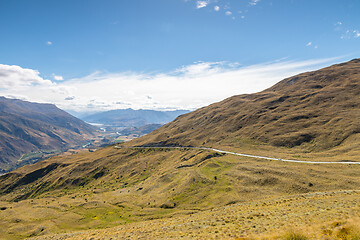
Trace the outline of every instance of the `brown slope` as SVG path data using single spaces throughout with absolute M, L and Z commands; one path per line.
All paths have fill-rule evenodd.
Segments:
M 17 166 L 19 158 L 24 154 L 31 152 L 35 152 L 43 150 L 63 149 L 74 145 L 78 145 L 85 141 L 87 137 L 92 136 L 96 130 L 93 127 L 50 104 L 42 104 L 27 102 L 15 99 L 9 99 L 2 97 L 0 99 L 0 170 L 10 169 Z
M 359 98 L 360 60 L 354 60 L 347 63 L 335 65 L 318 71 L 301 74 L 284 80 L 264 91 L 255 94 L 241 95 L 232 97 L 185 115 L 180 116 L 174 121 L 143 137 L 124 144 L 131 145 L 151 145 L 210 146 L 214 144 L 221 146 L 238 146 L 244 142 L 235 140 L 240 138 L 253 139 L 259 142 L 271 143 L 276 146 L 284 146 L 291 147 L 298 146 L 316 149 L 327 149 L 338 145 L 347 139 L 352 138 L 352 146 L 359 145 L 359 127 L 360 107 Z M 113 156 L 101 151 L 93 155 L 86 156 L 89 166 L 96 154 L 99 158 L 98 167 L 102 167 Z M 51 165 L 50 160 L 20 169 L 16 172 L 22 172 L 20 178 L 41 168 L 43 164 Z M 78 167 L 80 160 L 75 156 L 70 158 L 75 170 L 87 176 L 89 173 Z M 283 152 L 285 149 L 273 148 L 270 150 L 275 150 L 278 157 L 288 158 L 293 156 Z M 67 173 L 59 175 L 66 176 L 65 181 L 72 175 Z M 10 180 L 10 185 L 14 184 L 17 180 Z M 264 156 L 269 156 L 270 152 L 264 152 Z M 60 157 L 58 161 L 63 162 L 65 158 Z M 170 163 L 175 158 L 167 158 Z M 135 166 L 129 170 L 137 171 Z M 337 161 L 345 158 L 330 159 Z M 318 160 L 318 155 L 316 159 L 305 159 L 308 160 Z M 359 160 L 350 157 L 349 160 Z M 38 179 L 44 179 L 45 174 Z M 58 182 L 54 179 L 49 182 Z
M 32 213 L 38 210 L 40 206 L 48 210 L 49 199 L 52 199 L 51 208 L 65 206 L 56 216 L 63 216 L 64 212 L 77 214 L 75 221 L 69 217 L 55 226 L 63 226 L 63 222 L 69 221 L 69 229 L 82 229 L 90 227 L 106 227 L 130 221 L 135 221 L 172 214 L 183 211 L 194 211 L 233 203 L 293 194 L 350 189 L 357 189 L 360 181 L 358 165 L 326 165 L 289 163 L 218 154 L 213 152 L 199 149 L 118 149 L 110 146 L 94 152 L 55 157 L 16 170 L 0 177 L 0 201 L 14 200 L 19 201 L 17 216 L 22 219 L 25 207 L 30 219 L 19 224 L 34 224 Z M 287 138 L 286 146 L 314 147 L 318 149 L 330 148 L 358 134 L 359 100 L 359 90 L 358 59 L 342 65 L 337 65 L 311 73 L 304 73 L 292 78 L 288 78 L 271 88 L 256 94 L 236 96 L 180 117 L 171 123 L 145 137 L 129 143 L 135 145 L 161 145 L 165 144 L 180 145 L 213 145 L 237 144 L 236 138 L 252 138 L 259 142 L 267 142 L 282 146 L 282 142 L 273 140 Z M 0 220 L 10 226 L 9 235 L 14 234 L 13 229 L 21 229 L 13 216 L 4 212 Z M 297 134 L 302 134 L 306 129 L 308 134 L 316 136 L 306 141 L 295 141 Z M 50 229 L 54 229 L 54 216 L 44 216 L 44 223 Z M 112 212 L 117 214 L 111 221 L 107 214 Z M 27 207 L 26 203 L 35 199 L 33 207 Z M 331 137 L 335 134 L 339 136 L 340 140 Z M 280 153 L 283 148 L 273 148 Z
M 199 149 L 168 149 L 164 148 L 140 149 L 118 149 L 110 146 L 91 153 L 81 153 L 69 156 L 55 157 L 30 165 L 25 166 L 0 177 L 0 210 L 0 221 L 6 228 L 0 229 L 0 238 L 9 239 L 18 239 L 42 234 L 47 233 L 110 227 L 130 222 L 172 216 L 183 213 L 193 213 L 203 210 L 235 203 L 250 203 L 257 200 L 314 192 L 346 190 L 357 189 L 360 183 L 359 166 L 333 165 L 300 164 L 271 161 L 221 154 Z M 268 213 L 268 224 L 278 216 Z M 319 203 L 323 209 L 333 209 L 333 206 Z M 309 212 L 309 205 L 304 207 L 298 211 Z M 349 210 L 354 206 L 350 204 L 340 206 Z M 331 217 L 338 217 L 334 211 L 327 211 Z M 292 221 L 300 221 L 297 217 L 292 215 Z M 206 219 L 212 219 L 212 215 L 207 215 Z M 254 211 L 251 205 L 247 210 Z M 282 209 L 282 205 L 273 207 Z
M 129 143 L 135 145 L 174 145 L 193 146 L 232 145 L 236 147 L 241 144 L 233 139 L 249 139 L 262 143 L 268 143 L 275 146 L 293 147 L 297 146 L 306 147 L 312 150 L 320 150 L 329 149 L 340 144 L 345 140 L 360 133 L 360 58 L 348 62 L 331 66 L 317 71 L 304 73 L 283 80 L 274 86 L 259 93 L 234 96 L 222 101 L 181 116 L 175 120 L 150 134 Z

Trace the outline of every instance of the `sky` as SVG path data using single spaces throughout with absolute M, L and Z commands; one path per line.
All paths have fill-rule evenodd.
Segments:
M 124 108 L 170 110 L 177 109 L 195 109 L 237 94 L 257 92 L 267 88 L 286 77 L 360 57 L 360 1 L 354 0 L 164 0 L 0 0 L 0 96 L 39 102 L 53 103 L 62 109 L 80 112 L 99 111 Z

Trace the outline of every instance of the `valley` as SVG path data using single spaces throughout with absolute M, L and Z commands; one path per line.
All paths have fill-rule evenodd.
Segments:
M 244 0 L 91 0 L 87 1 L 57 0 L 0 0 L 0 187 L 0 240 L 276 240 L 360 240 L 360 1 Z
M 146 125 L 157 124 L 164 124 L 169 122 L 173 120 L 180 115 L 185 114 L 191 112 L 187 110 L 161 111 L 151 110 L 137 109 L 139 110 L 128 109 L 120 109 L 101 112 L 81 117 L 82 120 L 93 124 L 100 124 L 107 128 L 121 128 L 142 127 Z
M 284 79 L 272 87 L 261 92 L 235 96 L 183 115 L 143 136 L 127 141 L 112 142 L 118 135 L 98 141 L 105 146 L 94 151 L 80 151 L 48 158 L 34 164 L 21 167 L 0 177 L 0 227 L 0 239 L 143 239 L 330 239 L 359 239 L 360 207 L 358 202 L 360 181 L 360 81 L 360 59 L 355 60 Z M 140 132 L 139 126 L 130 130 Z M 85 144 L 86 148 L 91 149 L 91 145 Z
M 82 120 L 100 129 L 101 135 L 105 138 L 103 139 L 104 145 L 119 142 L 126 142 L 145 135 L 159 128 L 163 125 L 173 120 L 179 116 L 191 112 L 186 110 L 165 111 L 147 110 L 141 109 L 137 110 L 131 109 L 120 109 L 116 110 L 112 110 L 89 115 L 81 116 Z

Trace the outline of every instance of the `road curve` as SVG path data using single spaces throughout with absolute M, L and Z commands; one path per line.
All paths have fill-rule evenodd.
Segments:
M 116 146 L 114 147 L 118 149 L 127 148 L 131 148 L 136 149 L 140 148 L 145 149 L 143 148 L 152 149 L 158 149 L 162 148 L 162 149 L 166 148 L 171 149 L 179 149 L 184 148 L 199 149 L 213 151 L 221 153 L 229 154 L 233 155 L 246 157 L 253 158 L 269 160 L 274 161 L 291 162 L 295 163 L 312 164 L 343 164 L 360 165 L 360 162 L 338 162 L 318 161 L 306 161 L 298 160 L 286 159 L 276 158 L 261 156 L 252 155 L 246 154 L 227 151 L 217 149 L 213 148 L 199 147 L 171 147 L 167 146 L 161 147 L 162 146 L 154 147 L 139 147 L 141 146 L 135 147 L 126 147 Z

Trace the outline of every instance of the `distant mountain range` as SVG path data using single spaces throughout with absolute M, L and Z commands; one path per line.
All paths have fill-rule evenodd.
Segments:
M 169 122 L 173 120 L 180 115 L 190 112 L 186 110 L 167 111 L 145 110 L 135 110 L 128 108 L 130 109 L 121 109 L 102 112 L 80 118 L 89 123 L 93 123 L 102 124 L 110 126 L 127 127 L 140 127 L 149 124 L 164 124 Z
M 23 164 L 19 159 L 25 154 L 34 153 L 43 151 L 64 149 L 71 146 L 78 145 L 86 141 L 86 138 L 94 135 L 95 131 L 94 127 L 73 116 L 51 104 L 42 104 L 13 99 L 8 99 L 4 97 L 0 97 L 0 171 L 8 170 Z

